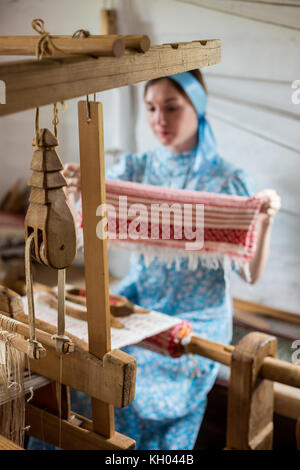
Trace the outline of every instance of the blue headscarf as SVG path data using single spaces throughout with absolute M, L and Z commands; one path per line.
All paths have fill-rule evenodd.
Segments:
M 207 94 L 199 81 L 191 72 L 184 72 L 168 76 L 168 78 L 178 83 L 190 99 L 198 115 L 198 144 L 194 166 L 193 170 L 194 174 L 199 172 L 201 165 L 208 163 L 212 165 L 216 164 L 218 155 L 217 156 L 216 142 L 210 125 L 205 117 L 207 102 Z

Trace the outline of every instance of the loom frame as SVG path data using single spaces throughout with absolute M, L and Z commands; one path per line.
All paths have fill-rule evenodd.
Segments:
M 111 351 L 108 336 L 101 340 L 100 347 L 95 339 L 99 326 L 94 312 L 87 317 L 95 330 L 89 342 L 90 353 L 85 347 L 79 346 L 74 353 L 64 357 L 65 365 L 61 375 L 59 367 L 60 359 L 50 338 L 45 342 L 47 357 L 39 361 L 30 361 L 32 370 L 55 381 L 37 391 L 34 398 L 34 403 L 26 405 L 27 420 L 31 427 L 31 434 L 55 445 L 61 444 L 64 449 L 103 449 L 110 450 L 134 448 L 134 440 L 114 432 L 113 417 L 113 406 L 127 406 L 134 398 L 134 392 L 136 365 L 135 360 L 121 351 Z M 172 74 L 216 64 L 221 60 L 221 40 L 206 40 L 155 46 L 151 47 L 145 54 L 129 53 L 120 58 L 102 57 L 97 59 L 88 57 L 45 59 L 39 61 L 20 61 L 0 64 L 0 78 L 6 82 L 7 104 L 0 106 L 0 117 L 58 101 L 65 100 Z M 255 369 L 256 377 L 262 368 L 262 357 L 268 361 L 269 356 L 274 356 L 274 342 L 271 337 L 265 338 L 255 333 L 241 344 L 235 354 L 240 353 L 242 357 L 234 360 L 241 362 L 236 367 L 241 389 L 238 399 L 242 400 L 246 385 L 245 376 L 251 381 L 252 372 L 246 364 L 247 360 L 242 347 L 251 348 L 252 364 L 256 364 L 259 356 L 259 369 Z M 248 440 L 250 420 L 249 411 L 255 392 L 254 388 L 247 396 L 247 415 L 243 417 L 242 444 L 237 441 L 241 435 L 232 437 L 229 431 L 240 421 L 240 416 L 231 405 L 229 417 L 228 448 L 250 448 Z M 68 387 L 70 386 L 84 392 L 93 397 L 93 422 L 71 412 Z M 101 262 L 102 288 L 106 296 L 100 316 L 104 322 L 105 330 L 109 331 L 109 320 L 107 302 L 108 285 L 109 281 L 107 261 L 107 248 L 104 243 L 101 248 L 104 256 Z M 270 415 L 267 420 L 267 439 L 257 437 L 252 429 L 252 443 L 255 438 L 255 447 L 270 448 L 271 434 Z M 101 171 L 100 186 L 104 188 L 104 151 L 103 143 L 94 156 Z M 206 351 L 203 345 L 193 343 L 193 352 L 208 357 L 212 352 Z M 231 358 L 225 348 L 221 355 L 230 364 Z M 90 169 L 86 166 L 86 181 L 93 176 Z M 273 401 L 273 392 L 268 399 L 270 404 L 268 413 Z M 92 218 L 82 224 L 91 227 Z M 95 188 L 84 183 L 88 192 Z M 89 261 L 86 265 L 87 272 L 92 271 Z M 240 374 L 242 367 L 246 367 L 246 375 Z M 102 125 L 101 117 L 98 113 L 98 125 Z M 85 105 L 83 101 L 80 105 L 83 114 Z M 270 349 L 264 347 L 265 342 L 271 344 Z M 97 290 L 102 290 L 98 283 Z M 291 367 L 291 374 L 296 370 Z

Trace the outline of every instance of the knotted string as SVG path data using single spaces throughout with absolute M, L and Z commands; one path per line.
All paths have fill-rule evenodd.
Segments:
M 44 20 L 40 19 L 34 19 L 31 24 L 33 29 L 39 34 L 41 35 L 36 47 L 36 56 L 39 61 L 45 56 L 52 56 L 54 51 L 55 50 L 63 54 L 66 54 L 54 44 L 51 36 L 49 32 L 45 31 Z
M 59 125 L 58 108 L 57 103 L 54 103 L 53 108 L 53 118 L 52 122 L 54 130 L 54 134 L 57 139 L 58 136 L 58 123 Z M 36 147 L 37 147 L 38 143 L 38 140 L 40 129 L 39 121 L 40 115 L 39 107 L 36 108 L 35 119 L 35 138 L 32 145 Z M 65 111 L 67 107 L 67 103 L 65 101 L 61 101 L 61 105 L 64 112 Z
M 82 38 L 86 38 L 90 36 L 90 32 L 87 30 L 81 29 L 76 30 L 73 34 L 72 37 L 73 38 L 79 39 Z

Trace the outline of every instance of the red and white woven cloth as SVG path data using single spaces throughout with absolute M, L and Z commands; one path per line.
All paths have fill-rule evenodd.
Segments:
M 263 203 L 263 199 L 178 189 L 172 189 L 164 187 L 117 180 L 106 180 L 106 208 L 98 208 L 97 215 L 103 217 L 107 208 L 108 239 L 113 243 L 142 252 L 148 257 L 152 258 L 157 256 L 170 262 L 187 257 L 190 261 L 190 268 L 195 269 L 199 261 L 208 267 L 217 268 L 220 262 L 226 258 L 234 261 L 239 265 L 246 263 L 253 257 L 256 246 L 256 224 L 258 214 Z M 106 220 L 102 218 L 97 234 L 101 236 L 100 227 L 104 227 Z

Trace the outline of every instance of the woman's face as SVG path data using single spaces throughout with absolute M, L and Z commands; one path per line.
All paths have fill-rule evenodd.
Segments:
M 145 100 L 147 111 L 147 120 L 154 134 L 162 145 L 164 145 L 168 150 L 178 152 L 188 151 L 197 145 L 198 118 L 195 110 L 191 103 L 174 87 L 169 79 L 161 79 L 149 87 L 146 93 Z

